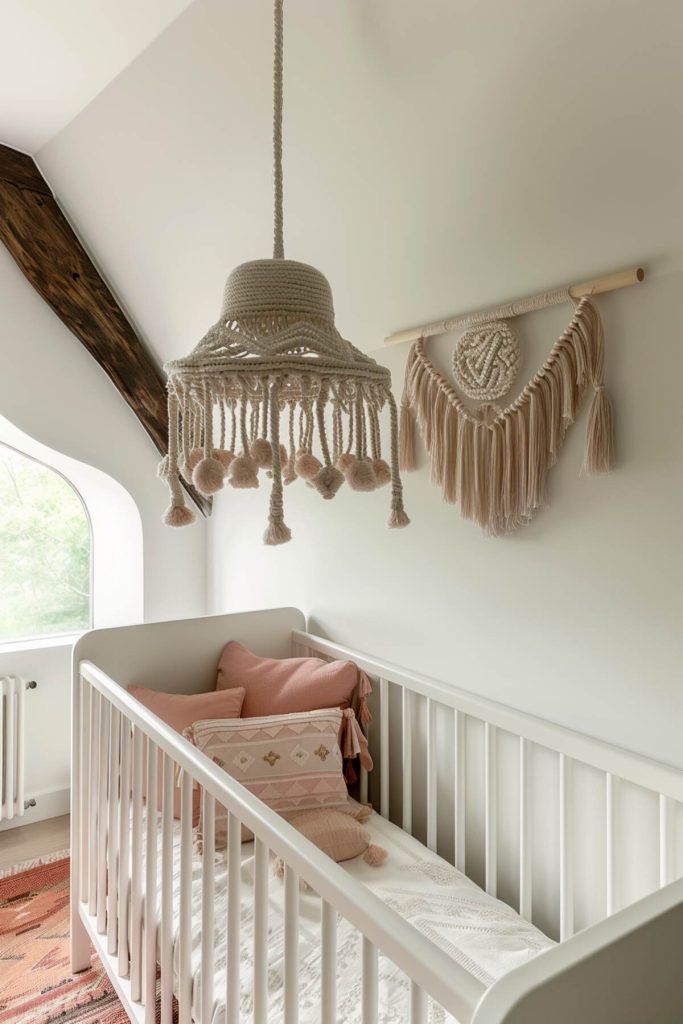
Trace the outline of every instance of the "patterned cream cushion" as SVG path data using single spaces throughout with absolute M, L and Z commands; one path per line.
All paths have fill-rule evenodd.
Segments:
M 346 807 L 348 794 L 343 772 L 338 738 L 343 714 L 338 708 L 273 716 L 266 716 L 250 719 L 197 721 L 183 733 L 185 737 L 272 809 L 288 817 L 301 810 L 322 807 Z M 216 845 L 223 846 L 226 838 L 225 817 L 217 807 L 216 822 Z

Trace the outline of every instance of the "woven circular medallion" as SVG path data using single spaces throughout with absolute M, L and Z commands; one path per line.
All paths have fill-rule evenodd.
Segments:
M 518 340 L 505 321 L 496 321 L 468 329 L 461 337 L 453 353 L 453 373 L 457 384 L 466 395 L 472 399 L 492 401 L 502 396 L 510 389 L 516 378 L 520 367 L 521 355 Z

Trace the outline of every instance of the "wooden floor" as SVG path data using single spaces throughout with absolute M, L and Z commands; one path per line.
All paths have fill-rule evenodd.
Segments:
M 69 845 L 69 815 L 0 831 L 0 871 L 19 863 L 32 860 L 51 853 L 67 849 Z

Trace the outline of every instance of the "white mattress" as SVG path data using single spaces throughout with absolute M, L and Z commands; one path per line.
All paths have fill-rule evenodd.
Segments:
M 373 813 L 366 825 L 376 843 L 390 852 L 384 865 L 372 868 L 360 859 L 344 863 L 345 869 L 487 986 L 508 971 L 555 944 L 505 904 L 488 895 L 455 868 L 394 825 Z M 300 897 L 300 981 L 299 1004 L 300 1024 L 318 1024 L 320 1017 L 320 898 L 308 890 Z M 338 924 L 337 988 L 339 1024 L 360 1024 L 361 986 L 360 934 L 340 917 Z M 283 883 L 271 872 L 269 879 L 268 964 L 269 1024 L 280 1024 L 283 1017 Z M 253 890 L 253 842 L 242 846 L 241 1020 L 251 1020 L 253 956 L 251 914 Z M 217 852 L 215 875 L 215 1002 L 212 1024 L 223 1024 L 226 977 L 226 867 L 224 854 Z M 380 1018 L 384 1024 L 403 1024 L 408 1018 L 408 981 L 401 971 L 379 953 Z M 201 979 L 200 962 L 201 926 L 201 857 L 197 857 L 193 867 L 193 1014 L 199 1020 Z M 177 972 L 178 954 L 179 856 L 176 848 L 174 859 L 174 967 Z M 430 1006 L 429 1022 L 452 1022 L 453 1018 L 438 1007 Z M 174 842 L 180 841 L 176 830 Z

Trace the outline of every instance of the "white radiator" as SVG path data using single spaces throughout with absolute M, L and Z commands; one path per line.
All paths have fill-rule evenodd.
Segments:
M 14 676 L 0 677 L 0 822 L 11 819 L 24 814 L 26 807 L 24 796 L 25 742 L 25 697 L 26 689 L 36 687 L 35 681 L 28 683 L 20 677 Z

